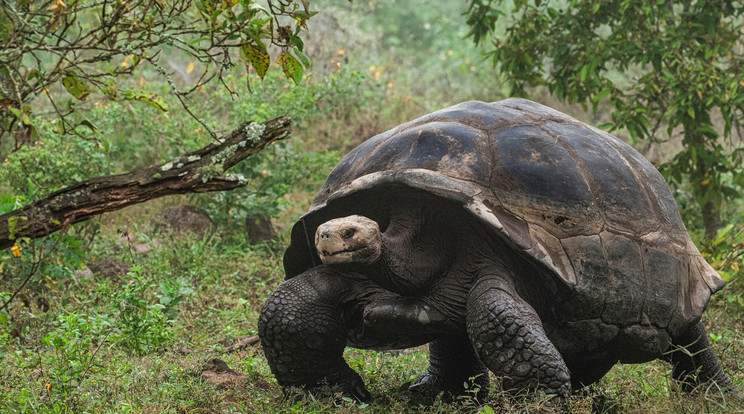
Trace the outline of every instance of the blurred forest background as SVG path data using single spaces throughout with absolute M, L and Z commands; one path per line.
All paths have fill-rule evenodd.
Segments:
M 415 117 L 467 100 L 495 101 L 511 96 L 526 96 L 614 133 L 656 164 L 671 186 L 687 229 L 703 254 L 728 283 L 713 299 L 703 319 L 714 347 L 739 390 L 744 383 L 744 175 L 741 124 L 744 93 L 741 2 L 719 1 L 655 2 L 654 6 L 638 1 L 432 1 L 209 1 L 0 0 L 0 212 L 11 247 L 0 251 L 0 412 L 495 412 L 539 410 L 541 399 L 513 399 L 494 388 L 491 401 L 437 402 L 429 408 L 410 403 L 404 386 L 428 366 L 426 348 L 390 353 L 347 350 L 349 365 L 360 373 L 377 400 L 361 406 L 350 401 L 285 401 L 255 340 L 257 315 L 265 298 L 284 279 L 281 258 L 292 224 L 307 208 L 326 175 L 345 153 L 366 139 Z M 231 168 L 229 178 L 242 186 L 229 191 L 169 196 L 98 216 L 45 237 L 16 237 L 26 219 L 12 216 L 14 211 L 82 181 L 158 165 L 214 142 L 246 121 L 262 122 L 287 114 L 293 121 L 292 135 Z M 684 395 L 669 379 L 670 366 L 658 362 L 633 366 L 616 366 L 604 380 L 569 401 L 575 412 L 731 412 L 743 408 L 707 389 Z

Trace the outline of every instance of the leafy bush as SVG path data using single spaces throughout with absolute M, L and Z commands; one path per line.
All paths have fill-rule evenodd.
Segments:
M 102 360 L 95 350 L 105 337 L 105 332 L 113 323 L 107 315 L 87 314 L 75 311 L 67 313 L 60 313 L 53 323 L 53 329 L 41 339 L 42 344 L 53 352 L 45 352 L 39 368 L 42 372 L 44 382 L 48 391 L 54 390 L 55 394 L 63 397 L 74 393 L 75 389 L 82 383 L 86 375 L 91 369 L 95 370 Z
M 704 257 L 719 273 L 727 283 L 722 294 L 713 297 L 723 297 L 728 307 L 737 314 L 744 315 L 744 203 L 740 200 L 722 206 L 722 220 L 725 225 L 717 231 L 714 237 L 706 239 L 702 224 L 703 220 L 699 208 L 696 208 L 696 201 L 686 182 L 680 182 L 674 194 L 677 204 L 688 231 Z M 742 193 L 744 189 L 734 178 L 733 173 L 723 176 L 723 181 L 735 191 Z
M 88 139 L 72 139 L 59 133 L 54 123 L 39 121 L 39 139 L 31 146 L 23 146 L 15 152 L 8 155 L 0 166 L 0 188 L 7 187 L 5 191 L 12 191 L 17 195 L 23 195 L 26 201 L 34 201 L 68 185 L 93 177 L 112 173 L 113 169 L 103 145 L 89 132 Z
M 242 223 L 245 219 L 263 216 L 274 216 L 287 207 L 293 205 L 292 201 L 284 196 L 289 193 L 299 190 L 311 191 L 324 179 L 327 172 L 338 160 L 338 152 L 321 153 L 303 152 L 299 141 L 279 143 L 264 151 L 262 157 L 253 157 L 234 167 L 232 171 L 242 175 L 248 179 L 250 184 L 244 188 L 207 195 L 192 196 L 196 204 L 207 211 L 218 224 L 228 224 L 232 219 Z M 235 226 L 225 225 L 224 230 L 235 229 Z
M 114 342 L 138 354 L 145 354 L 159 349 L 171 343 L 175 336 L 173 329 L 173 323 L 177 316 L 178 305 L 185 297 L 194 292 L 189 282 L 184 279 L 166 279 L 157 284 L 142 276 L 142 271 L 140 267 L 134 266 L 126 276 L 131 279 L 115 297 L 118 313 L 118 321 L 116 325 L 120 332 L 111 336 Z M 160 290 L 153 295 L 152 290 L 157 286 Z
M 727 283 L 723 296 L 728 304 L 739 314 L 744 314 L 744 223 L 740 222 L 736 225 L 729 224 L 720 229 L 715 237 L 703 243 L 703 255 L 706 259 L 719 273 Z

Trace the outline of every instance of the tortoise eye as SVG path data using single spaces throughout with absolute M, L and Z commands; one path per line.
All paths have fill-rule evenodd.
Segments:
M 347 239 L 351 237 L 355 234 L 356 230 L 357 229 L 349 228 L 344 231 L 342 235 L 342 238 Z

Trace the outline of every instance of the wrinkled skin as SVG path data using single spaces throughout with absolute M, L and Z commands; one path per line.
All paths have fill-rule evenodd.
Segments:
M 457 395 L 465 393 L 464 383 L 473 381 L 480 390 L 478 398 L 486 397 L 489 370 L 503 379 L 503 386 L 512 391 L 533 390 L 563 396 L 602 377 L 617 361 L 634 362 L 663 358 L 674 364 L 674 378 L 691 387 L 701 382 L 711 382 L 725 389 L 733 389 L 708 345 L 702 324 L 694 323 L 685 334 L 661 344 L 651 352 L 641 344 L 633 344 L 621 337 L 607 337 L 600 345 L 606 352 L 589 354 L 586 337 L 576 336 L 570 341 L 561 335 L 562 311 L 555 301 L 557 286 L 546 286 L 540 274 L 544 269 L 514 253 L 506 243 L 478 222 L 447 203 L 418 194 L 400 203 L 390 203 L 389 221 L 381 226 L 379 240 L 369 235 L 360 236 L 370 224 L 357 216 L 350 221 L 363 221 L 356 231 L 319 227 L 315 243 L 321 252 L 324 239 L 337 237 L 350 261 L 328 259 L 322 264 L 286 281 L 269 298 L 259 318 L 259 334 L 271 368 L 279 383 L 288 390 L 296 388 L 319 395 L 330 390 L 364 401 L 372 398 L 358 375 L 341 358 L 345 346 L 370 349 L 406 348 L 430 343 L 430 366 L 410 389 L 416 393 L 431 396 L 443 391 Z M 363 249 L 364 237 L 371 237 L 377 257 Z M 668 352 L 691 344 L 693 358 L 684 352 Z M 365 252 L 355 260 L 351 259 L 355 251 Z

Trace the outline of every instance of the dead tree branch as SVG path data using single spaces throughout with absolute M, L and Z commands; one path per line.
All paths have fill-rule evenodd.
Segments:
M 96 215 L 121 209 L 125 207 L 168 195 L 230 190 L 246 185 L 245 179 L 224 172 L 245 158 L 258 152 L 270 144 L 288 136 L 291 129 L 291 119 L 284 115 L 261 124 L 246 122 L 234 131 L 201 149 L 176 158 L 164 164 L 134 171 L 125 174 L 92 178 L 60 190 L 39 201 L 0 216 L 0 250 L 11 247 L 18 238 L 39 238 L 55 232 L 72 224 L 85 221 Z

